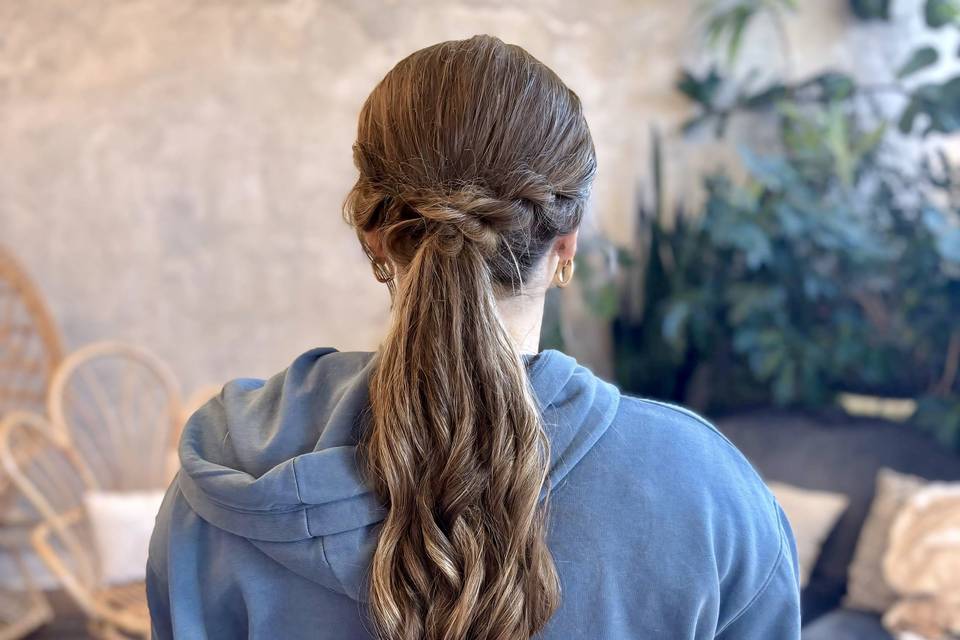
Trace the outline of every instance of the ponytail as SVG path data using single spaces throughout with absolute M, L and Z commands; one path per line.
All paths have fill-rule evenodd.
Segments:
M 394 301 L 393 325 L 381 349 L 370 387 L 373 420 L 361 446 L 369 478 L 389 506 L 372 564 L 370 598 L 380 637 L 394 639 L 527 638 L 544 624 L 558 604 L 559 591 L 554 564 L 544 541 L 544 518 L 538 504 L 548 465 L 547 441 L 522 362 L 498 316 L 489 270 L 478 246 L 470 241 L 447 238 L 438 232 L 425 238 L 408 267 Z
M 545 540 L 547 499 L 541 500 L 549 465 L 549 443 L 523 361 L 497 312 L 497 300 L 518 293 L 555 238 L 578 227 L 595 167 L 595 155 L 578 99 L 553 73 L 526 52 L 486 35 L 442 44 L 413 53 L 390 71 L 363 105 L 353 157 L 361 175 L 345 203 L 345 212 L 372 260 L 378 280 L 389 281 L 393 298 L 392 322 L 370 380 L 371 419 L 362 435 L 359 449 L 365 475 L 387 508 L 369 573 L 369 609 L 378 637 L 384 640 L 522 640 L 540 632 L 560 603 L 557 571 Z M 376 253 L 365 242 L 370 233 L 377 234 Z

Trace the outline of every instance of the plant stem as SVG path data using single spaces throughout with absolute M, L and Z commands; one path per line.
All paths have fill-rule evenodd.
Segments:
M 945 364 L 943 373 L 940 379 L 934 387 L 933 392 L 938 395 L 948 395 L 951 391 L 957 378 L 958 368 L 960 368 L 960 327 L 953 330 L 950 336 Z

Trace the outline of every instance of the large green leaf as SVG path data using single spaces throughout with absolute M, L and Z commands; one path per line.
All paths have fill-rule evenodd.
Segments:
M 819 87 L 821 91 L 821 99 L 828 102 L 843 100 L 853 95 L 857 87 L 855 80 L 849 75 L 844 73 L 832 71 L 820 74 L 811 79 L 808 84 L 815 85 Z
M 946 134 L 953 133 L 960 130 L 960 76 L 957 76 L 936 87 L 931 100 L 926 105 L 926 111 L 931 120 L 928 130 Z
M 777 82 L 757 92 L 742 98 L 741 101 L 742 106 L 747 109 L 761 109 L 770 107 L 789 96 L 789 89 L 785 84 Z
M 826 114 L 826 144 L 832 156 L 834 165 L 837 175 L 845 187 L 851 187 L 854 179 L 855 165 L 855 158 L 850 147 L 850 134 L 846 115 L 842 107 L 837 103 L 832 103 Z
M 715 40 L 719 40 L 723 31 L 727 32 L 728 43 L 727 48 L 727 53 L 728 59 L 732 61 L 736 59 L 742 46 L 743 34 L 755 11 L 748 6 L 735 7 L 724 19 L 718 20 L 714 29 L 718 36 Z
M 897 78 L 904 78 L 916 72 L 936 64 L 939 59 L 939 52 L 934 47 L 926 46 L 914 51 L 904 65 L 897 71 Z
M 854 143 L 853 147 L 853 151 L 856 155 L 858 161 L 862 160 L 864 156 L 875 151 L 881 144 L 887 131 L 887 123 L 880 123 L 874 130 L 867 133 Z
M 851 9 L 858 18 L 865 20 L 890 20 L 890 0 L 850 0 Z
M 761 156 L 744 146 L 738 147 L 738 152 L 744 165 L 750 173 L 752 177 L 764 186 L 771 189 L 778 190 L 784 189 L 791 185 L 797 184 L 798 178 L 796 171 L 785 158 L 774 156 Z
M 905 136 L 912 132 L 916 118 L 922 111 L 921 103 L 915 99 L 911 99 L 905 108 L 898 121 L 898 128 Z
M 910 133 L 913 129 L 917 116 L 924 115 L 927 119 L 927 125 L 924 131 L 924 135 L 933 132 L 945 134 L 949 134 L 960 131 L 960 74 L 942 83 L 930 83 L 922 85 L 913 91 L 911 98 L 900 119 L 899 128 L 904 133 Z
M 932 28 L 940 28 L 949 24 L 960 22 L 960 0 L 926 0 L 924 14 L 927 25 Z
M 724 81 L 715 68 L 711 68 L 706 74 L 699 76 L 692 71 L 686 69 L 682 70 L 676 86 L 678 90 L 694 102 L 699 104 L 708 110 L 713 110 L 716 94 Z
M 704 35 L 707 42 L 713 48 L 725 47 L 728 61 L 732 63 L 737 59 L 743 43 L 746 31 L 755 17 L 764 13 L 779 15 L 786 11 L 795 11 L 797 7 L 797 0 L 728 0 L 721 2 L 706 0 L 700 4 L 705 17 Z

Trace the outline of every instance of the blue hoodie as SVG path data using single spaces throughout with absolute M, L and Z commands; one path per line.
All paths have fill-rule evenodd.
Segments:
M 797 560 L 793 536 L 784 514 L 753 468 L 726 438 L 696 414 L 670 405 L 625 396 L 559 351 L 545 351 L 527 362 L 531 384 L 540 404 L 551 445 L 548 541 L 561 581 L 561 604 L 542 634 L 544 639 L 792 640 L 800 637 Z M 385 509 L 363 481 L 354 454 L 368 399 L 367 385 L 374 354 L 316 348 L 298 357 L 288 369 L 267 380 L 235 379 L 188 421 L 180 445 L 181 471 L 168 490 L 151 541 L 146 583 L 155 639 L 367 639 L 373 637 L 365 606 L 365 577 Z

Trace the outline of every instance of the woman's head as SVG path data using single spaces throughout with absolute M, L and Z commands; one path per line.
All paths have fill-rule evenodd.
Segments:
M 362 109 L 354 153 L 360 176 L 344 207 L 380 279 L 395 287 L 391 328 L 379 351 L 370 382 L 371 415 L 359 446 L 366 477 L 388 508 L 372 560 L 369 581 L 370 613 L 380 638 L 392 640 L 526 639 L 543 627 L 560 602 L 556 569 L 545 541 L 546 499 L 541 499 L 549 464 L 549 442 L 522 358 L 497 312 L 502 298 L 547 288 L 559 262 L 569 265 L 596 164 L 593 145 L 578 99 L 552 72 L 522 49 L 484 35 L 463 41 L 445 42 L 416 52 L 398 63 L 375 88 Z
M 571 255 L 596 166 L 593 144 L 578 98 L 552 71 L 521 48 L 488 36 L 477 36 L 468 40 L 445 42 L 417 51 L 397 64 L 376 87 L 362 108 L 353 158 L 361 174 L 347 201 L 347 213 L 369 253 L 388 267 L 402 272 L 422 242 L 432 240 L 442 250 L 457 254 L 464 241 L 474 244 L 487 263 L 499 295 L 507 295 L 530 283 L 532 270 L 551 252 L 558 237 L 572 236 L 559 250 Z

